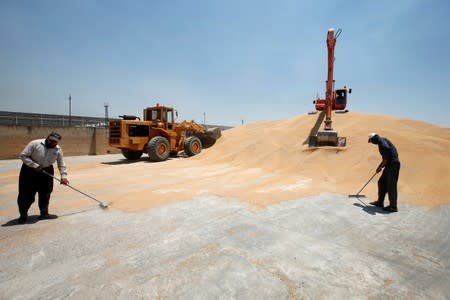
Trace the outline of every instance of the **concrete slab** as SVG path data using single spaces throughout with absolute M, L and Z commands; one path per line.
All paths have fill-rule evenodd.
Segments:
M 14 216 L 1 216 L 0 243 L 0 294 L 2 299 L 20 299 L 61 298 L 84 299 L 88 298 L 111 299 L 161 298 L 168 299 L 366 299 L 450 299 L 449 204 L 434 208 L 399 205 L 400 213 L 387 214 L 376 208 L 366 206 L 365 201 L 334 194 L 322 194 L 318 196 L 292 200 L 260 209 L 235 199 L 212 196 L 204 196 L 138 212 L 128 213 L 114 209 L 102 210 L 93 204 L 92 208 L 68 211 L 55 220 L 41 221 L 31 218 L 31 224 L 15 225 Z

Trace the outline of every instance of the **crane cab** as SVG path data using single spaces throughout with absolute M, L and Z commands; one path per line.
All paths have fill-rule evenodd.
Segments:
M 334 99 L 332 98 L 331 104 L 332 110 L 338 110 L 336 111 L 345 110 L 346 107 L 348 94 L 352 93 L 351 92 L 351 89 L 347 89 L 346 87 L 338 89 L 335 90 Z M 318 111 L 323 111 L 326 105 L 326 99 L 322 99 L 318 98 L 312 103 L 315 104 L 315 109 Z
M 347 94 L 348 92 L 346 88 L 342 88 L 344 89 L 338 89 L 336 90 L 335 101 L 334 105 L 332 109 L 335 110 L 343 110 L 346 108 L 347 100 Z

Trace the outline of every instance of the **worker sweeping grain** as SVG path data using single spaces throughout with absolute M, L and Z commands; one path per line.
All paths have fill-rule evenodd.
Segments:
M 54 219 L 58 216 L 49 213 L 48 210 L 50 196 L 53 190 L 53 178 L 43 172 L 53 175 L 54 173 L 53 165 L 56 160 L 61 177 L 61 184 L 68 184 L 66 168 L 63 158 L 63 153 L 61 148 L 58 144 L 61 139 L 61 135 L 55 132 L 51 132 L 46 139 L 40 139 L 31 141 L 20 154 L 20 158 L 23 162 L 20 172 L 19 179 L 19 192 L 17 201 L 20 215 L 18 222 L 23 225 L 27 220 L 29 208 L 35 200 L 36 193 L 38 193 L 38 197 L 40 213 L 39 219 Z
M 376 133 L 370 133 L 368 136 L 368 143 L 378 144 L 379 151 L 382 157 L 382 161 L 376 169 L 376 173 L 383 171 L 382 175 L 378 181 L 378 200 L 369 204 L 384 208 L 382 209 L 389 212 L 398 212 L 397 203 L 397 183 L 399 175 L 400 165 L 397 149 L 387 138 L 381 137 Z M 387 192 L 389 199 L 389 206 L 384 207 L 384 199 Z

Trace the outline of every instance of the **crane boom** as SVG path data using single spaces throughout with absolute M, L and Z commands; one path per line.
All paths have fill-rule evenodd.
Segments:
M 336 42 L 336 38 L 335 33 L 333 28 L 328 30 L 327 38 L 328 60 L 328 72 L 326 85 L 325 106 L 325 118 L 324 125 L 325 123 L 324 130 L 332 130 L 332 122 L 331 118 L 332 110 L 333 103 L 335 102 L 334 81 L 333 77 L 334 73 L 334 51 Z M 340 29 L 337 31 L 340 33 Z
M 345 146 L 346 141 L 345 137 L 338 137 L 338 133 L 332 129 L 332 110 L 341 110 L 342 113 L 345 108 L 347 100 L 347 94 L 352 92 L 345 87 L 335 90 L 334 71 L 334 63 L 335 59 L 334 52 L 337 38 L 343 30 L 339 29 L 336 31 L 332 28 L 330 28 L 327 33 L 328 68 L 326 86 L 325 99 L 321 99 L 318 97 L 314 102 L 317 111 L 321 111 L 325 115 L 324 126 L 323 130 L 318 131 L 317 135 L 310 136 L 309 143 L 310 146 Z

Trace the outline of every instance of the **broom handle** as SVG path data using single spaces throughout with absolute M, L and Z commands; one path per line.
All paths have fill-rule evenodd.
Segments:
M 362 188 L 358 191 L 356 195 L 360 195 L 359 194 L 367 185 L 375 176 L 377 173 L 376 171 L 372 176 Z
M 65 185 L 80 193 L 84 195 L 101 204 L 103 204 L 102 202 L 87 194 L 68 184 L 63 184 Z M 61 180 L 58 178 L 45 171 L 41 171 L 45 174 L 53 178 L 61 183 Z

